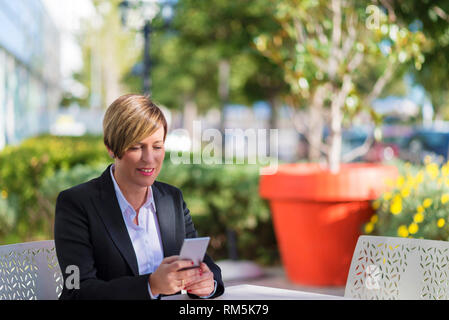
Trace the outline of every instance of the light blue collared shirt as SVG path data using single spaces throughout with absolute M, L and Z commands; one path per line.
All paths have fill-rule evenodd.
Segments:
M 124 220 L 135 251 L 140 275 L 152 273 L 158 268 L 164 258 L 159 226 L 155 206 L 151 185 L 148 189 L 146 201 L 139 211 L 138 220 L 138 226 L 133 221 L 137 214 L 133 207 L 129 203 L 123 195 L 114 177 L 113 172 L 115 168 L 113 164 L 110 169 L 111 177 L 113 181 L 115 191 Z M 152 293 L 148 283 L 149 292 L 152 298 L 157 298 L 152 295 Z
M 129 203 L 123 195 L 116 181 L 113 173 L 116 166 L 112 165 L 110 169 L 111 176 L 114 186 L 115 191 L 124 220 L 135 251 L 140 275 L 152 273 L 159 267 L 164 257 L 159 226 L 153 194 L 151 186 L 148 189 L 146 201 L 139 210 L 138 219 L 138 226 L 133 221 L 137 215 L 133 207 Z M 148 284 L 149 294 L 153 300 L 159 296 L 153 296 L 149 283 Z M 217 285 L 215 280 L 215 288 L 212 294 L 203 298 L 207 298 L 211 296 L 215 293 Z

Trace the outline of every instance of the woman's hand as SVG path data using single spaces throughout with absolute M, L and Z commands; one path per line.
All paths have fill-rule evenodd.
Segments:
M 199 270 L 199 277 L 187 284 L 186 288 L 187 292 L 201 297 L 205 297 L 211 295 L 215 288 L 214 275 L 205 263 L 201 263 Z
M 179 256 L 172 256 L 164 259 L 154 273 L 152 273 L 149 279 L 150 287 L 153 295 L 156 296 L 160 294 L 167 294 L 165 295 L 173 294 L 185 289 L 186 285 L 197 281 L 200 277 L 200 268 L 190 269 L 191 270 L 178 271 L 181 269 L 192 266 L 193 262 L 190 260 L 179 260 Z

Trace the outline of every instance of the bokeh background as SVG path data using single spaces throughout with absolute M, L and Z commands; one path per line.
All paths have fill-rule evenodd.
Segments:
M 376 213 L 362 229 L 363 233 L 448 240 L 447 210 L 449 178 L 447 166 L 449 145 L 449 5 L 447 1 L 382 0 L 341 1 L 342 20 L 335 19 L 333 4 L 340 1 L 298 0 L 176 0 L 166 1 L 74 0 L 0 0 L 0 245 L 53 238 L 54 201 L 61 190 L 98 176 L 110 162 L 102 141 L 102 117 L 109 104 L 124 93 L 147 93 L 164 109 L 170 128 L 166 144 L 167 152 L 201 152 L 201 143 L 194 143 L 194 121 L 200 121 L 203 130 L 213 128 L 222 131 L 225 142 L 233 139 L 232 134 L 225 135 L 225 128 L 278 129 L 277 155 L 279 163 L 312 162 L 329 163 L 325 148 L 332 143 L 330 136 L 332 120 L 339 116 L 342 144 L 337 156 L 341 161 L 387 163 L 397 166 L 402 174 L 400 178 L 384 182 L 393 189 L 372 204 Z M 211 235 L 210 254 L 216 259 L 245 259 L 270 267 L 281 263 L 268 203 L 259 196 L 259 164 L 213 165 L 202 164 L 176 165 L 167 156 L 159 179 L 181 188 L 200 235 Z M 339 93 L 344 93 L 339 114 L 333 113 L 332 102 L 338 101 Z M 340 30 L 340 51 L 334 51 L 335 30 Z M 248 150 L 245 142 L 234 148 Z M 409 197 L 412 189 L 418 196 Z

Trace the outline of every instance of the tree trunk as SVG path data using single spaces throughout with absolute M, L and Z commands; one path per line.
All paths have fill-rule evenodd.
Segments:
M 223 59 L 219 62 L 218 79 L 218 92 L 220 100 L 221 106 L 220 130 L 222 134 L 222 156 L 223 164 L 225 161 L 225 112 L 225 108 L 229 100 L 229 90 L 230 76 L 231 66 L 229 60 Z M 228 227 L 227 230 L 228 252 L 229 258 L 232 260 L 238 260 L 237 235 L 234 229 Z
M 222 108 L 221 112 L 220 131 L 224 134 L 225 119 L 224 110 L 229 100 L 229 93 L 230 71 L 230 62 L 226 59 L 224 59 L 219 62 L 218 71 L 219 72 L 218 77 L 218 92 L 220 101 Z
M 331 135 L 330 150 L 328 156 L 328 162 L 331 173 L 337 173 L 340 168 L 340 159 L 342 147 L 342 118 L 341 105 L 337 102 L 333 102 L 331 105 Z
M 277 129 L 277 112 L 279 105 L 279 100 L 277 97 L 273 97 L 269 99 L 270 104 L 269 102 L 271 112 L 270 113 L 270 117 L 267 130 L 267 135 L 266 146 L 267 146 L 266 151 L 267 156 L 271 156 L 271 149 L 270 151 L 271 143 L 271 136 L 272 135 L 268 134 L 270 131 L 270 129 Z
M 312 104 L 309 109 L 309 129 L 307 133 L 307 141 L 309 142 L 308 155 L 308 160 L 311 162 L 319 162 L 321 154 L 323 135 L 324 124 L 324 120 L 322 117 L 324 105 L 325 93 L 325 86 L 320 86 L 315 90 L 312 100 L 311 98 Z
M 334 93 L 332 97 L 331 108 L 331 136 L 330 147 L 328 155 L 328 161 L 329 167 L 332 173 L 337 173 L 340 168 L 342 145 L 342 130 L 343 112 L 342 112 L 345 101 L 350 91 L 352 86 L 352 82 L 351 75 L 347 74 L 343 76 L 343 82 L 341 86 L 337 88 L 336 87 L 332 88 Z
M 114 48 L 113 43 L 112 37 L 107 37 L 110 39 L 105 39 L 104 44 L 104 50 L 109 54 L 104 54 L 102 57 L 98 56 L 96 57 L 99 58 L 98 62 L 101 63 L 102 73 L 104 80 L 104 85 L 103 89 L 105 93 L 105 100 L 103 101 L 106 105 L 106 107 L 110 105 L 117 97 L 121 95 L 120 76 L 120 72 L 117 64 L 118 58 Z M 101 48 L 99 52 L 103 51 Z
M 197 118 L 197 106 L 194 100 L 190 98 L 188 98 L 184 106 L 183 119 L 183 126 L 189 133 L 190 137 L 193 137 L 193 123 Z

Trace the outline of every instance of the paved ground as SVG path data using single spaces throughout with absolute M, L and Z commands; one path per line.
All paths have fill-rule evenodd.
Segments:
M 285 289 L 296 290 L 325 294 L 340 296 L 344 296 L 344 287 L 316 287 L 304 286 L 295 284 L 288 280 L 282 267 L 272 267 L 270 268 L 264 268 L 262 276 L 255 278 L 251 278 L 235 280 L 228 280 L 224 279 L 225 286 L 230 286 L 242 284 L 249 284 L 262 286 L 266 286 Z

